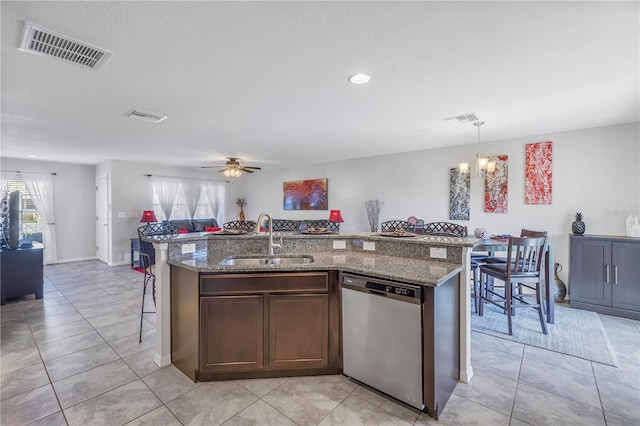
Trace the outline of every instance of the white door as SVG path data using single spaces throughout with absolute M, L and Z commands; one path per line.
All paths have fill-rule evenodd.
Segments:
M 109 223 L 108 188 L 108 176 L 101 176 L 96 179 L 96 255 L 97 259 L 106 263 L 109 263 Z

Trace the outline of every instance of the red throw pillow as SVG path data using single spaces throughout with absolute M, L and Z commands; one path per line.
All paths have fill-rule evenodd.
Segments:
M 177 232 L 179 234 L 183 234 L 188 233 L 188 229 L 186 228 L 181 228 L 183 229 L 178 229 Z
M 221 230 L 221 228 L 219 227 L 215 227 L 205 226 L 204 229 L 205 232 L 216 232 Z

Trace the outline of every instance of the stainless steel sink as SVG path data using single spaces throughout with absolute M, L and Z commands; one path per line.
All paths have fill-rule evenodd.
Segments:
M 220 262 L 220 265 L 229 266 L 240 266 L 263 265 L 281 265 L 304 264 L 313 263 L 314 260 L 312 256 L 305 255 L 289 256 L 278 256 L 257 255 L 253 256 L 232 256 L 225 259 Z

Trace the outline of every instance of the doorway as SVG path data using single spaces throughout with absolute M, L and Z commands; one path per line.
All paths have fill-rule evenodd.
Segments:
M 97 259 L 106 263 L 109 264 L 109 236 L 110 232 L 109 219 L 108 186 L 108 175 L 96 177 L 96 255 Z

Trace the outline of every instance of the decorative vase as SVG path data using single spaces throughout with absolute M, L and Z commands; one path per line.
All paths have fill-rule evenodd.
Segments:
M 555 286 L 554 293 L 554 297 L 555 303 L 561 303 L 564 299 L 566 295 L 566 286 L 562 280 L 558 277 L 558 273 L 563 269 L 560 263 L 554 263 Z
M 575 217 L 576 220 L 572 223 L 572 230 L 573 234 L 578 235 L 583 235 L 586 229 L 586 226 L 582 219 L 583 216 L 582 213 L 576 213 L 574 217 Z
M 242 207 L 241 207 L 239 215 L 239 221 L 244 222 L 245 220 L 245 214 Z
M 487 228 L 475 228 L 474 233 L 475 237 L 484 240 L 486 240 L 491 238 L 491 231 Z

